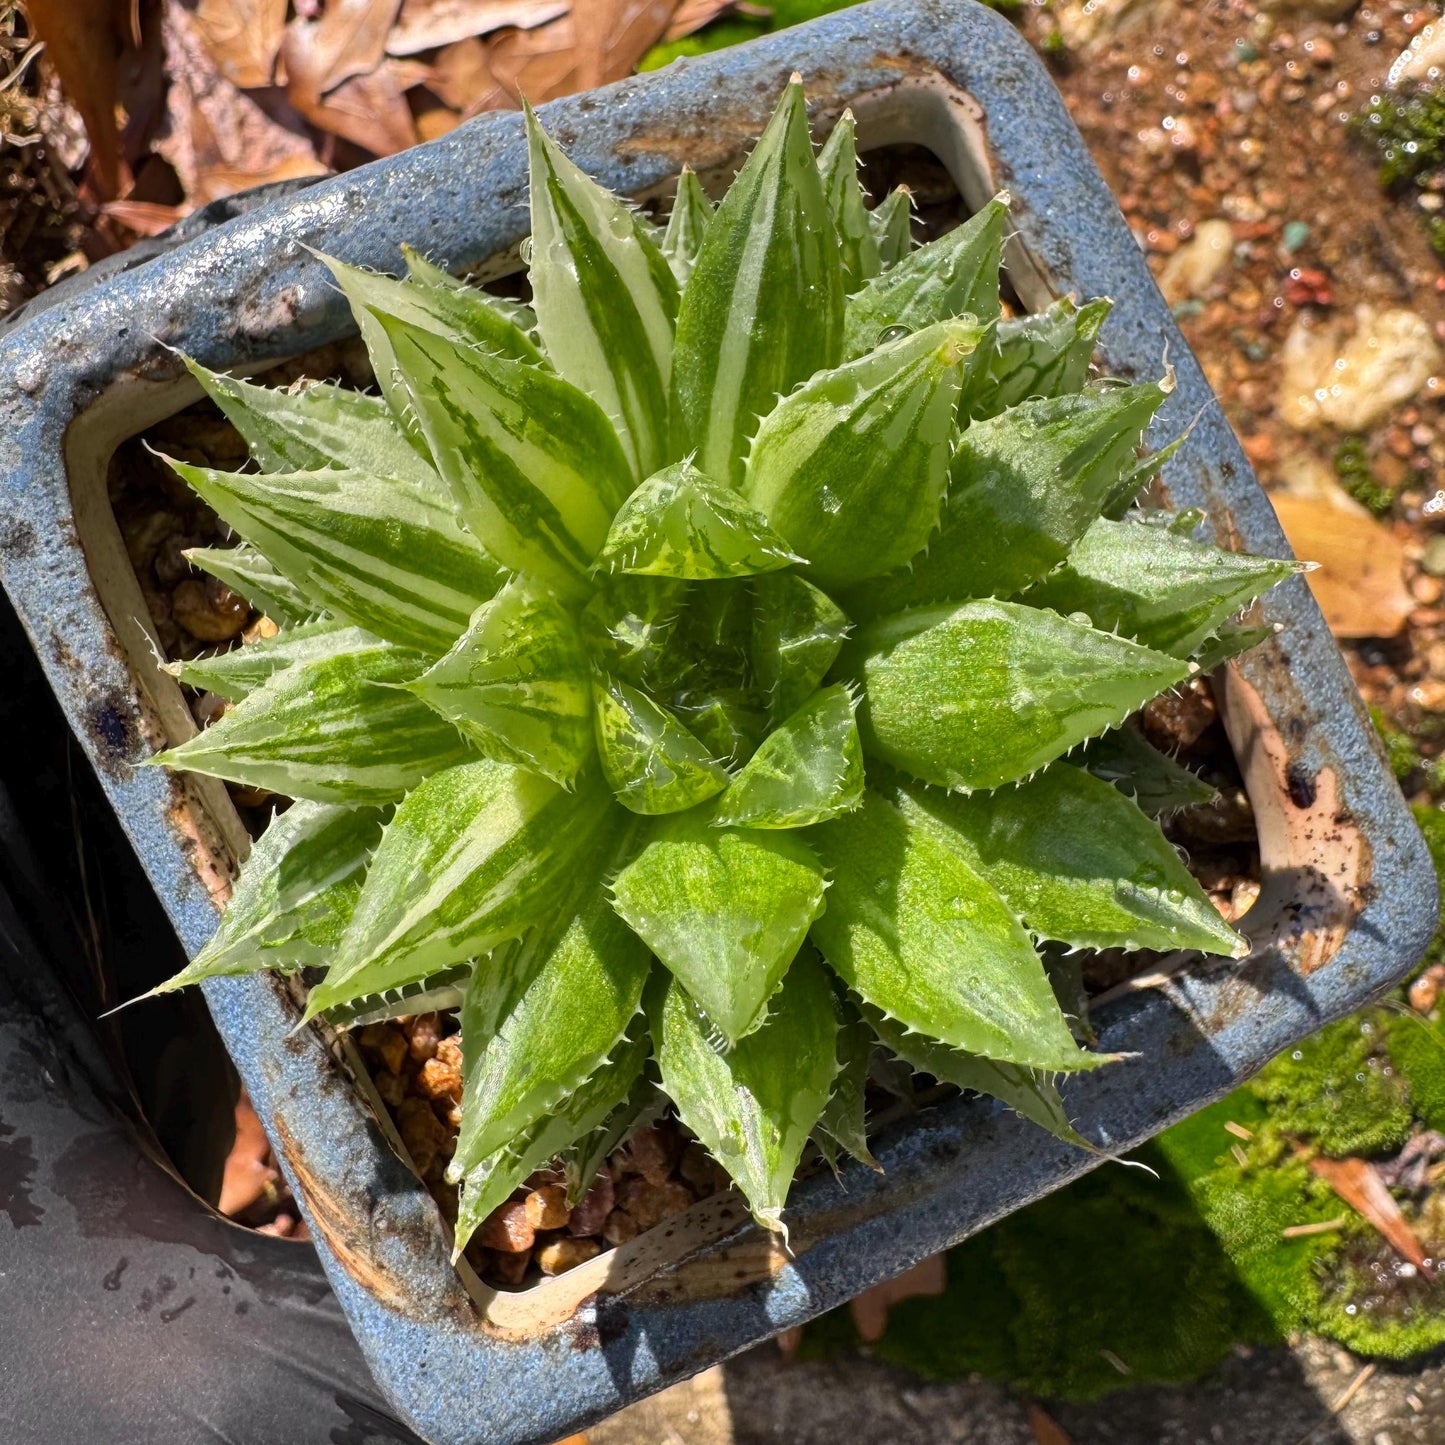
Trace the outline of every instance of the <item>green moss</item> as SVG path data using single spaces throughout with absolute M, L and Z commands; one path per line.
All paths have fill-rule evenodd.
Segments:
M 1445 162 L 1445 91 L 1433 88 L 1402 98 L 1386 94 L 1373 96 L 1363 111 L 1354 118 L 1351 127 L 1377 151 L 1381 186 L 1391 188 L 1423 176 Z
M 1377 517 L 1386 515 L 1393 509 L 1395 493 L 1376 477 L 1370 465 L 1367 447 L 1359 437 L 1351 437 L 1341 442 L 1334 453 L 1334 468 L 1343 488 L 1353 498 Z

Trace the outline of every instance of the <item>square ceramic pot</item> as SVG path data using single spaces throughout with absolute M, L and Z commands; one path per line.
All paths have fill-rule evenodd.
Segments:
M 435 1443 L 546 1441 L 835 1305 L 1066 1182 L 1098 1162 L 982 1099 L 958 1099 L 885 1129 L 876 1143 L 882 1176 L 855 1167 L 805 1178 L 790 1204 L 791 1255 L 751 1223 L 733 1196 L 720 1196 L 569 1273 L 517 1293 L 493 1293 L 450 1264 L 447 1231 L 343 1040 L 293 1028 L 299 1007 L 286 983 L 263 976 L 209 981 L 205 995 L 306 1216 L 322 1260 L 380 1384 L 415 1431 Z M 106 496 L 106 467 L 118 444 L 197 398 L 172 347 L 217 368 L 256 372 L 351 332 L 349 313 L 306 247 L 391 270 L 401 241 L 486 276 L 512 269 L 526 224 L 526 152 L 519 115 L 495 113 L 429 145 L 259 206 L 34 317 L 0 342 L 0 575 L 69 716 L 188 950 L 208 938 L 246 838 L 222 788 L 134 765 L 194 729 L 180 691 L 157 669 L 146 610 Z M 1115 297 L 1101 349 L 1113 374 L 1155 376 L 1167 354 L 1179 381 L 1156 426 L 1166 437 L 1199 420 L 1163 476 L 1172 502 L 1204 508 L 1224 545 L 1287 556 L 1275 518 L 1044 69 L 1008 23 L 972 0 L 880 0 L 791 31 L 543 108 L 543 121 L 583 167 L 620 193 L 666 195 L 684 162 L 714 178 L 729 175 L 756 138 L 790 70 L 804 71 L 819 128 L 851 104 L 863 149 L 905 142 L 926 146 L 951 173 L 968 208 L 1007 186 L 1018 228 L 1005 257 L 1013 293 L 1032 310 L 1067 292 Z M 1298 579 L 1269 594 L 1262 613 L 1286 629 L 1216 679 L 1227 725 L 1258 823 L 1264 888 L 1243 923 L 1254 949 L 1243 962 L 1180 958 L 1099 1010 L 1102 1045 L 1141 1059 L 1075 1078 L 1066 1099 L 1081 1129 L 1110 1154 L 1134 1145 L 1225 1092 L 1290 1043 L 1391 987 L 1420 955 L 1435 928 L 1436 888 L 1428 857 L 1318 610 Z

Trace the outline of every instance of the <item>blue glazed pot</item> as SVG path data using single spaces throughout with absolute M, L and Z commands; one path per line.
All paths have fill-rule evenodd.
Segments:
M 957 1100 L 884 1130 L 875 1147 L 886 1173 L 814 1174 L 794 1190 L 789 1255 L 724 1195 L 567 1274 L 517 1294 L 495 1294 L 449 1263 L 447 1231 L 344 1040 L 294 1028 L 299 1005 L 285 982 L 261 976 L 208 982 L 205 995 L 307 1218 L 321 1258 L 378 1380 L 411 1427 L 432 1442 L 544 1442 L 829 1308 L 1075 1177 L 1098 1162 L 983 1100 Z M 194 727 L 179 692 L 156 668 L 143 602 L 106 497 L 106 466 L 117 444 L 196 399 L 171 347 L 219 369 L 259 370 L 351 333 L 350 314 L 306 246 L 390 270 L 403 240 L 456 267 L 505 272 L 527 227 L 525 146 L 519 116 L 497 113 L 411 152 L 259 206 L 32 318 L 0 341 L 0 575 L 61 700 L 184 943 L 194 953 L 209 935 L 245 837 L 221 787 L 133 765 Z M 1018 227 L 1005 259 L 1016 295 L 1033 309 L 1068 291 L 1117 298 L 1101 340 L 1112 373 L 1153 377 L 1167 355 L 1179 384 L 1156 425 L 1166 437 L 1199 420 L 1164 475 L 1173 502 L 1203 507 L 1226 545 L 1287 555 L 1275 518 L 1045 71 L 1010 25 L 972 0 L 880 0 L 789 32 L 543 108 L 543 121 L 584 168 L 621 193 L 665 194 L 683 165 L 726 175 L 754 141 L 790 70 L 804 71 L 820 126 L 852 104 L 863 147 L 918 142 L 944 162 L 971 208 L 1006 185 Z M 1243 963 L 1180 956 L 1098 1010 L 1103 1046 L 1141 1059 L 1073 1079 L 1067 1102 L 1081 1129 L 1110 1154 L 1132 1146 L 1227 1091 L 1291 1042 L 1391 987 L 1423 952 L 1436 924 L 1435 876 L 1341 660 L 1302 581 L 1270 593 L 1263 615 L 1286 629 L 1215 680 L 1259 826 L 1264 890 L 1243 924 L 1255 948 Z

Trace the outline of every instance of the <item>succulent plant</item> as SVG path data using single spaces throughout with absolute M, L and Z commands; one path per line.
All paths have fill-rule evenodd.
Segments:
M 773 1229 L 809 1139 L 868 1161 L 864 1085 L 879 1050 L 937 1078 L 989 1094 L 1076 1143 L 1055 1082 L 1108 1060 L 1078 1046 L 1038 947 L 1243 950 L 1151 817 L 1209 792 L 1122 723 L 1144 703 L 1262 635 L 1227 620 L 1296 564 L 1237 555 L 1190 539 L 1200 519 L 1130 509 L 1159 459 L 1139 460 L 1141 436 L 1170 387 L 1090 379 L 1105 300 L 1004 319 L 999 293 L 1006 195 L 928 245 L 912 246 L 906 193 L 867 208 L 847 115 L 816 155 L 797 78 L 717 209 L 685 171 L 666 232 L 582 174 L 527 112 L 531 178 L 528 305 L 462 284 L 411 250 L 402 281 L 328 261 L 369 349 L 379 396 L 321 383 L 280 391 L 190 367 L 250 445 L 256 471 L 171 464 L 242 540 L 193 557 L 283 624 L 252 646 L 171 666 L 178 679 L 231 701 L 220 720 L 155 761 L 295 798 L 256 842 L 214 938 L 168 988 L 220 974 L 316 968 L 306 1014 L 343 1025 L 457 1006 L 465 1071 L 461 1131 L 448 1176 L 461 1187 L 457 1245 L 535 1169 L 562 1154 L 574 1191 L 664 1096 Z

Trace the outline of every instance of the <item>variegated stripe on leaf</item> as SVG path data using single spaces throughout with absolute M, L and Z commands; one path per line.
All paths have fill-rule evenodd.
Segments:
M 690 166 L 684 166 L 678 184 L 661 248 L 671 267 L 680 288 L 685 286 L 690 277 L 715 207 L 704 191 L 695 173 Z
M 880 272 L 882 267 L 878 241 L 866 204 L 866 196 L 859 181 L 855 137 L 856 124 L 851 109 L 845 109 L 817 159 L 825 194 L 838 237 L 845 291 L 851 293 Z
M 669 388 L 679 287 L 667 260 L 629 207 L 582 172 L 546 135 L 531 108 L 524 103 L 529 153 L 531 225 L 529 274 L 538 324 L 549 359 L 569 382 L 598 401 L 616 427 L 636 480 L 649 476 L 669 461 Z
M 716 580 L 775 571 L 805 560 L 792 551 L 763 515 L 745 504 L 735 490 L 706 476 L 687 459 L 665 468 L 642 482 L 617 512 L 596 563 L 602 571 L 695 580 Z
M 1093 1152 L 1098 1152 L 1072 1125 L 1056 1086 L 1048 1078 L 1047 1072 L 985 1058 L 940 1044 L 901 1026 L 894 1020 L 864 1004 L 864 1015 L 882 1044 L 913 1069 L 964 1090 L 988 1095 L 1063 1141 Z
M 535 773 L 487 758 L 436 770 L 406 796 L 385 831 L 367 875 L 362 895 L 329 971 L 308 999 L 308 1017 L 347 1000 L 399 986 L 470 958 L 476 958 L 521 935 L 546 916 L 573 859 L 610 804 L 604 789 L 585 780 L 571 794 Z
M 1109 303 L 1061 300 L 1039 315 L 1001 320 L 999 261 L 1009 223 L 1004 195 L 953 232 L 915 250 L 906 188 L 867 211 L 849 118 L 816 155 L 796 79 L 717 210 L 684 169 L 665 236 L 568 161 L 529 116 L 534 310 L 464 284 L 409 248 L 405 282 L 335 264 L 368 345 L 383 401 L 320 387 L 293 393 L 197 372 L 252 444 L 262 475 L 182 469 L 246 541 L 195 558 L 286 626 L 272 639 L 170 668 L 181 682 L 234 700 L 216 724 L 161 760 L 302 798 L 258 842 L 215 941 L 175 983 L 220 970 L 326 965 L 307 1012 L 346 1027 L 460 1005 L 465 1084 L 452 1180 L 461 1184 L 457 1248 L 537 1170 L 561 1165 L 574 1204 L 627 1133 L 671 1105 L 740 1186 L 758 1220 L 777 1229 L 805 1143 L 868 1163 L 867 1082 L 911 1096 L 910 1069 L 992 1096 L 1081 1148 L 1051 1078 L 1114 1061 L 1090 1051 L 1082 949 L 1243 950 L 1151 817 L 1210 797 L 1206 784 L 1150 747 L 1128 717 L 1156 695 L 1271 633 L 1228 618 L 1295 566 L 1218 552 L 1189 539 L 1202 516 L 1128 509 L 1181 439 L 1140 460 L 1141 433 L 1172 385 L 1088 382 L 1092 346 Z
M 999 267 L 1008 221 L 1009 196 L 1001 194 L 959 227 L 910 253 L 848 298 L 845 313 L 843 350 L 845 358 L 856 359 L 885 342 L 900 329 L 912 333 L 943 321 L 967 315 L 984 324 L 1000 316 Z
M 302 623 L 316 618 L 320 609 L 305 597 L 300 588 L 283 575 L 256 549 L 244 542 L 233 547 L 189 548 L 183 553 L 190 563 L 218 579 L 278 624 Z
M 716 824 L 768 829 L 805 827 L 860 806 L 864 789 L 864 763 L 850 695 L 842 684 L 820 690 L 766 738 L 732 782 L 720 802 L 715 818 Z
M 723 1040 L 731 1046 L 763 1023 L 770 1000 L 823 905 L 825 883 L 821 865 L 810 847 L 796 834 L 716 826 L 711 809 L 702 808 L 669 816 L 655 824 L 643 848 L 613 882 L 614 904 L 622 917 L 682 983 Z
M 971 867 L 994 886 L 1035 935 L 1077 947 L 1169 950 L 1187 948 L 1227 956 L 1243 956 L 1248 946 L 1222 918 L 1154 821 L 1110 784 L 1062 761 L 1018 786 L 964 796 L 906 783 L 892 795 L 903 816 L 919 826 L 936 825 L 968 858 Z
M 530 1177 L 564 1151 L 596 1130 L 628 1099 L 641 1076 L 650 1050 L 645 1030 L 638 1030 L 635 1038 L 623 1041 L 610 1059 L 549 1114 L 504 1147 L 474 1164 L 463 1179 L 454 1234 L 453 1259 L 457 1258 L 476 1229 Z
M 1101 1060 L 1077 1049 L 1027 931 L 997 889 L 974 869 L 967 844 L 906 813 L 877 792 L 868 791 L 861 809 L 819 826 L 809 834 L 830 874 L 827 909 L 812 927 L 812 937 L 833 969 L 861 999 L 908 1028 L 951 1046 L 1004 1061 L 1060 1071 L 1095 1067 Z
M 808 575 L 823 588 L 836 588 L 881 575 L 905 563 L 918 552 L 936 526 L 947 477 L 954 413 L 967 364 L 985 333 L 971 322 L 954 320 L 897 339 L 840 368 L 819 373 L 779 403 L 762 422 L 751 451 L 743 483 L 744 495 L 809 563 Z
M 274 674 L 294 664 L 315 662 L 354 648 L 359 630 L 337 621 L 323 620 L 287 627 L 275 634 L 236 648 L 163 665 L 161 669 L 181 683 L 199 690 L 212 692 L 230 701 L 240 701 Z
M 501 565 L 534 577 L 569 598 L 588 591 L 587 574 L 616 510 L 632 490 L 633 479 L 613 427 L 597 403 L 562 378 L 509 358 L 489 356 L 384 315 L 379 320 L 392 345 L 398 369 L 440 473 L 449 484 L 464 523 Z
M 219 975 L 253 972 L 264 968 L 289 970 L 325 964 L 340 937 L 360 890 L 361 880 L 381 834 L 386 812 L 376 808 L 350 808 L 300 801 L 274 819 L 256 843 L 214 935 L 187 967 L 156 990 L 166 991 Z
M 580 849 L 547 918 L 518 941 L 502 947 L 476 965 L 461 1013 L 464 1084 L 461 1133 L 447 1175 L 453 1182 L 535 1124 L 583 1084 L 614 1053 L 639 1010 L 652 959 L 646 947 L 614 911 L 600 883 L 625 862 L 640 824 L 621 810 L 613 808 Z
M 337 469 L 288 474 L 229 473 L 173 461 L 169 465 L 237 532 L 258 549 L 321 610 L 400 645 L 439 655 L 464 631 L 473 610 L 496 590 L 501 578 L 497 564 L 460 525 L 446 497 L 399 480 Z
M 746 443 L 776 400 L 818 370 L 841 361 L 843 282 L 837 239 L 809 135 L 802 85 L 795 79 L 710 223 L 679 306 L 673 364 L 674 407 L 685 445 L 696 450 L 698 466 L 716 479 L 736 485 L 741 481 Z
M 1114 726 L 1147 701 L 1190 675 L 1191 664 L 1052 613 L 1008 602 L 982 601 L 913 610 L 874 622 L 856 634 L 841 663 L 861 684 L 864 693 L 858 721 L 866 750 L 922 780 L 964 790 L 993 788 L 1025 778 L 1087 739 Z
M 758 1224 L 786 1235 L 782 1215 L 791 1182 L 810 1134 L 828 1102 L 837 1071 L 838 1009 L 828 980 L 813 951 L 807 949 L 795 961 L 777 994 L 766 1023 L 725 1051 L 712 1038 L 714 1018 L 703 1016 L 687 990 L 675 979 L 653 1007 L 652 1033 L 663 1084 L 684 1122 L 738 1184 Z
M 1199 543 L 1161 527 L 1099 519 L 1085 532 L 1062 567 L 1030 589 L 1027 599 L 1031 605 L 1087 614 L 1098 628 L 1123 634 L 1153 648 L 1181 657 L 1190 657 L 1231 616 L 1275 584 L 1303 570 L 1301 563 L 1246 555 Z
M 392 802 L 440 770 L 465 760 L 471 751 L 455 728 L 398 686 L 425 667 L 425 658 L 352 628 L 349 648 L 278 671 L 198 735 L 150 760 L 180 770 L 204 774 L 298 798 L 355 805 Z
M 435 493 L 442 485 L 429 461 L 415 447 L 383 399 L 321 382 L 295 390 L 257 385 L 211 371 L 186 356 L 186 367 L 245 440 L 258 467 L 267 472 L 292 473 L 336 467 L 378 477 L 397 478 Z
M 590 665 L 575 617 L 553 596 L 521 578 L 514 578 L 474 614 L 469 627 L 448 653 L 407 686 L 412 693 L 452 723 L 486 755 L 534 769 L 567 787 L 593 756 L 592 686 Z

